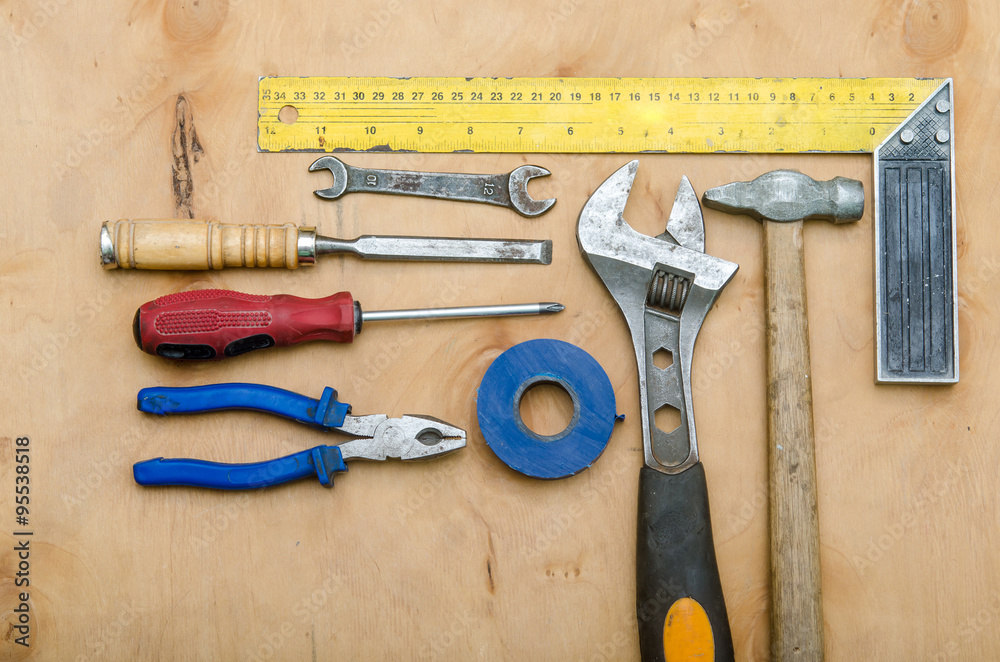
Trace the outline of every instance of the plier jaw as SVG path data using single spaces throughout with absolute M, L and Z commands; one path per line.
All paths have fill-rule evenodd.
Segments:
M 344 459 L 364 459 L 380 461 L 390 458 L 406 461 L 424 459 L 458 450 L 466 445 L 466 431 L 432 417 L 417 415 L 407 415 L 397 418 L 374 415 L 357 417 L 347 415 L 344 427 L 352 427 L 352 434 L 358 434 L 357 429 L 364 426 L 374 426 L 370 437 L 357 438 L 339 445 Z

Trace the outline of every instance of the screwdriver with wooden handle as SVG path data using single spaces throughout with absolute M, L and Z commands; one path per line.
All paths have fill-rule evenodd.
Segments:
M 104 222 L 100 234 L 101 262 L 105 269 L 200 270 L 234 267 L 282 267 L 290 269 L 313 264 L 317 256 L 332 253 L 349 253 L 361 258 L 385 260 L 457 261 L 550 264 L 552 252 L 551 240 L 472 239 L 456 238 L 364 235 L 353 240 L 343 240 L 317 235 L 315 227 L 300 227 L 290 223 L 279 225 L 227 224 L 218 222 L 182 219 L 135 219 Z
M 218 289 L 207 289 L 174 293 L 146 303 L 137 310 L 132 324 L 136 343 L 144 352 L 175 360 L 217 360 L 275 346 L 287 346 L 318 339 L 350 344 L 365 322 L 376 321 L 549 314 L 562 311 L 565 306 L 552 302 L 521 304 L 364 312 L 349 292 L 341 292 L 324 298 L 310 299 L 286 295 L 263 296 Z

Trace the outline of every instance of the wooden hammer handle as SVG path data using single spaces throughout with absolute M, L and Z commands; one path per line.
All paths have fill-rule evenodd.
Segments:
M 823 632 L 816 483 L 816 470 L 810 360 L 803 251 L 803 221 L 783 223 L 764 221 L 764 238 L 767 308 L 767 352 L 771 558 L 772 580 L 772 659 L 781 662 L 792 660 L 814 661 L 823 659 Z
M 101 243 L 102 261 L 106 268 L 194 270 L 219 269 L 226 267 L 283 267 L 293 270 L 299 266 L 298 251 L 299 228 L 293 224 L 277 225 L 247 225 L 227 224 L 211 221 L 176 219 L 135 219 L 105 222 L 102 228 Z

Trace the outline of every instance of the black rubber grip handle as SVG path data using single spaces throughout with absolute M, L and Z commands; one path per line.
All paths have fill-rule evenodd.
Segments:
M 667 659 L 664 648 L 672 645 L 665 635 L 666 618 L 690 618 L 710 627 L 710 632 L 701 629 L 711 640 L 716 662 L 734 660 L 732 637 L 718 570 L 712 534 L 706 479 L 703 465 L 698 463 L 679 474 L 669 475 L 644 466 L 640 472 L 636 569 L 637 583 L 637 612 L 642 662 L 661 662 Z M 698 642 L 684 641 L 680 648 L 697 647 Z M 690 598 L 671 612 L 671 608 L 683 598 Z M 692 599 L 699 607 L 692 608 Z

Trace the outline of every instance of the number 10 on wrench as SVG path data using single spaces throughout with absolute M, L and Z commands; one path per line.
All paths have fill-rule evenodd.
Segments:
M 316 195 L 325 199 L 336 199 L 345 193 L 366 191 L 376 193 L 408 195 L 491 204 L 507 207 L 526 217 L 538 216 L 550 209 L 557 202 L 554 198 L 540 201 L 532 199 L 527 193 L 527 182 L 533 178 L 550 175 L 549 170 L 533 165 L 524 165 L 508 173 L 493 175 L 454 173 L 431 173 L 389 170 L 353 168 L 332 156 L 323 156 L 310 166 L 309 171 L 329 170 L 334 178 L 334 186 L 314 191 Z

